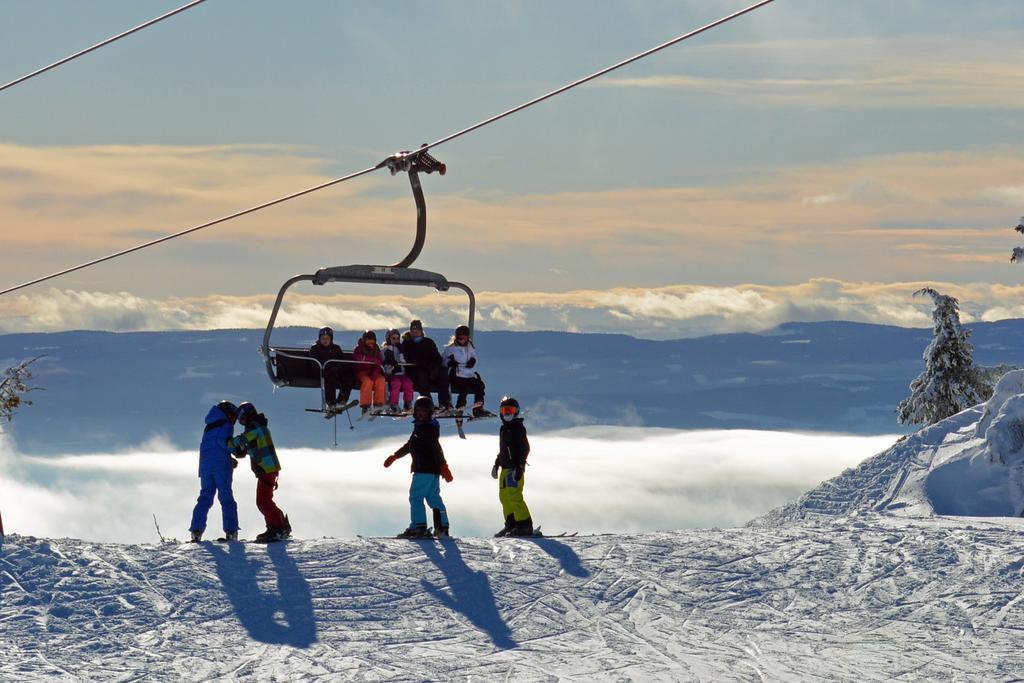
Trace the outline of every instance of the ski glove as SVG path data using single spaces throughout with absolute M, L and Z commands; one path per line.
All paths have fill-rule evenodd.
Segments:
M 389 467 L 400 457 L 396 454 L 392 454 L 385 459 L 384 464 L 385 468 Z
M 494 479 L 498 479 L 499 473 L 499 468 L 500 468 L 499 464 L 495 463 L 492 468 L 491 471 L 491 477 Z
M 522 481 L 524 474 L 524 465 L 520 465 L 515 468 L 514 474 L 517 481 Z
M 466 368 L 471 368 L 475 367 L 477 359 L 473 357 L 469 359 L 465 365 Z
M 453 481 L 454 478 L 446 462 L 441 468 L 441 475 L 444 480 L 449 483 Z
M 454 369 L 458 367 L 458 363 L 454 357 L 455 356 L 453 356 L 448 359 L 447 365 L 449 368 Z

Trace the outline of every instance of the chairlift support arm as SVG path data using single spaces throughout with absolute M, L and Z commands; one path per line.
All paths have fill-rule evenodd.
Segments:
M 412 189 L 417 211 L 416 237 L 411 251 L 400 261 L 390 267 L 397 268 L 407 268 L 412 265 L 421 252 L 425 242 L 426 230 L 426 213 L 425 200 L 421 184 L 418 176 L 418 172 L 431 173 L 437 171 L 442 176 L 446 174 L 447 166 L 428 153 L 425 143 L 419 150 L 398 152 L 378 164 L 377 168 L 387 167 L 393 176 L 401 172 L 407 172 Z

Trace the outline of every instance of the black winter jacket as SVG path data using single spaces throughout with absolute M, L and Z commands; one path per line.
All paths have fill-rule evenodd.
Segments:
M 310 356 L 316 359 L 322 364 L 331 359 L 337 359 L 339 360 L 343 358 L 343 353 L 340 347 L 336 344 L 332 342 L 329 346 L 325 347 L 318 343 L 311 346 L 310 351 Z
M 407 363 L 413 364 L 418 368 L 429 370 L 440 367 L 442 363 L 442 358 L 434 341 L 424 336 L 419 342 L 414 342 L 411 338 L 401 343 L 401 351 Z
M 412 435 L 406 443 L 396 451 L 395 455 L 402 456 L 411 453 L 412 457 L 411 471 L 415 473 L 441 474 L 442 467 L 446 462 L 442 448 L 439 442 L 440 426 L 436 419 L 432 418 L 423 422 L 415 421 Z
M 525 426 L 522 418 L 516 418 L 502 424 L 499 433 L 499 454 L 495 462 L 504 468 L 513 468 L 525 466 L 530 451 L 530 447 Z

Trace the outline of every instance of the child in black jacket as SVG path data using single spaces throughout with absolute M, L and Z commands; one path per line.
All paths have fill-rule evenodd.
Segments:
M 398 536 L 404 538 L 420 538 L 430 536 L 427 524 L 424 502 L 432 508 L 434 525 L 433 534 L 436 538 L 448 536 L 449 522 L 445 506 L 440 494 L 440 479 L 451 482 L 453 477 L 447 464 L 439 440 L 440 430 L 438 421 L 433 418 L 433 403 L 429 396 L 421 396 L 415 400 L 413 411 L 414 423 L 413 433 L 407 442 L 384 461 L 384 467 L 390 467 L 393 462 L 407 454 L 412 454 L 411 470 L 413 474 L 409 495 L 411 523 L 409 527 Z
M 506 525 L 494 536 L 531 536 L 534 532 L 531 514 L 523 496 L 525 469 L 530 448 L 518 401 L 514 398 L 506 396 L 502 398 L 500 405 L 500 418 L 502 423 L 499 434 L 499 452 L 491 472 L 493 478 L 499 480 L 499 496 Z

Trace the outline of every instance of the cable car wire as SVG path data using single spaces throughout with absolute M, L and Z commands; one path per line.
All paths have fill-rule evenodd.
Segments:
M 454 133 L 422 146 L 413 152 L 399 152 L 375 165 L 333 180 L 257 205 L 175 233 L 20 284 L 0 291 L 0 296 L 144 249 L 287 201 L 373 172 L 382 168 L 390 168 L 393 175 L 396 171 L 396 160 L 407 161 L 416 154 L 441 145 L 520 111 L 606 74 L 759 8 L 775 0 L 761 0 L 755 4 L 626 59 L 527 102 Z M 175 11 L 181 11 L 204 0 L 198 0 Z
M 183 6 L 148 21 L 133 28 L 111 37 L 92 46 L 61 59 L 47 66 L 43 67 L 0 86 L 1 91 L 23 82 L 73 60 L 125 37 L 189 9 L 205 1 L 206 0 L 195 0 Z
M 211 226 L 258 211 L 263 209 L 369 173 L 376 170 L 382 166 L 374 166 L 276 199 L 207 222 L 106 256 L 92 260 L 34 280 L 0 291 L 2 295 L 52 279 L 158 244 L 168 241 Z

